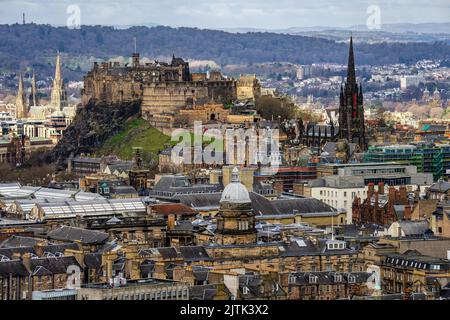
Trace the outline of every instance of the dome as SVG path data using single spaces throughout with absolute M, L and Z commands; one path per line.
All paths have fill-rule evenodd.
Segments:
M 226 186 L 222 193 L 220 202 L 243 203 L 249 203 L 251 202 L 248 190 L 246 188 L 239 180 L 239 172 L 236 166 L 232 172 L 232 179 L 230 183 Z

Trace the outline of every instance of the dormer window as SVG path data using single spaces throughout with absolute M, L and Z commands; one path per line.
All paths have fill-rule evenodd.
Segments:
M 248 294 L 249 292 L 249 291 L 248 287 L 243 287 L 243 294 Z
M 296 282 L 296 276 L 292 274 L 290 275 L 289 276 L 289 284 L 292 284 Z
M 348 282 L 351 283 L 355 283 L 356 281 L 355 276 L 350 274 L 348 277 Z
M 338 274 L 335 274 L 334 277 L 334 282 L 342 282 L 342 275 Z
M 317 283 L 317 279 L 318 277 L 314 275 L 309 275 L 309 283 Z

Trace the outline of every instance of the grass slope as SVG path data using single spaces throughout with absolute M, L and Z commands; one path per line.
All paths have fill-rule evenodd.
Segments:
M 166 143 L 170 143 L 170 137 L 160 132 L 143 119 L 131 119 L 127 121 L 123 130 L 117 134 L 107 139 L 98 152 L 99 155 L 106 155 L 113 154 L 124 160 L 128 159 L 132 159 L 133 151 L 133 147 L 142 147 L 143 149 L 144 157 L 148 158 L 151 154 L 152 159 L 156 159 L 159 151 L 161 151 Z

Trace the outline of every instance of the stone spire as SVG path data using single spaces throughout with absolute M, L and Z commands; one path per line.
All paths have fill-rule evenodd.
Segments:
M 347 86 L 352 89 L 355 87 L 356 83 L 356 79 L 355 64 L 354 59 L 353 44 L 352 37 L 350 37 L 350 41 L 349 52 L 348 60 L 347 79 Z
M 36 97 L 37 93 L 36 84 L 36 80 L 34 71 L 33 70 L 32 80 L 31 95 L 30 100 L 30 104 L 33 104 L 31 105 L 35 106 L 37 105 L 37 101 Z
M 61 110 L 65 103 L 65 97 L 66 99 L 64 85 L 61 75 L 61 63 L 59 51 L 56 58 L 55 75 L 53 82 L 53 86 L 51 94 L 51 106 L 57 110 Z
M 26 99 L 24 91 L 23 80 L 22 73 L 20 73 L 19 78 L 18 86 L 18 90 L 16 100 L 16 118 L 21 119 L 27 117 L 28 110 L 27 109 Z

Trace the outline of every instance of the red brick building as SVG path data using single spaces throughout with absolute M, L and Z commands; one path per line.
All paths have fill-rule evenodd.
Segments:
M 410 200 L 405 186 L 400 186 L 398 190 L 394 187 L 389 187 L 386 193 L 385 187 L 383 182 L 378 183 L 378 191 L 374 191 L 374 183 L 369 183 L 368 188 L 367 197 L 365 200 L 355 196 L 352 207 L 352 221 L 357 224 L 370 223 L 381 225 L 388 225 L 399 220 L 410 220 L 414 205 L 414 199 Z

